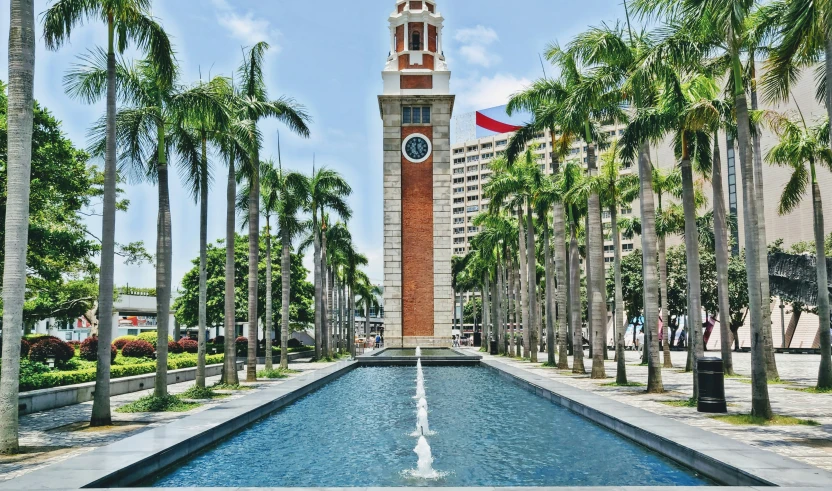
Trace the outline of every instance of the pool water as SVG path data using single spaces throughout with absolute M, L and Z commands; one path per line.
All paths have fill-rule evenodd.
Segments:
M 163 473 L 148 484 L 158 487 L 365 487 L 430 486 L 568 486 L 711 485 L 709 481 L 664 458 L 504 379 L 486 367 L 424 367 L 424 373 L 431 435 L 427 437 L 433 453 L 433 468 L 445 474 L 435 481 L 409 477 L 406 471 L 416 467 L 417 457 L 413 450 L 418 440 L 411 436 L 416 426 L 415 367 L 360 367 L 244 430 Z

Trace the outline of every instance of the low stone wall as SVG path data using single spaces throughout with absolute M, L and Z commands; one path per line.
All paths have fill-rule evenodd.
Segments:
M 23 415 L 90 401 L 94 399 L 95 381 L 79 384 L 19 393 L 19 414 Z M 155 379 L 155 372 L 136 376 L 111 379 L 110 384 L 111 397 L 153 388 Z M 194 380 L 196 376 L 196 367 L 176 370 L 168 370 L 168 385 Z M 206 366 L 206 377 L 220 375 L 222 370 L 222 364 Z M 241 369 L 244 363 L 238 360 L 237 365 Z
M 306 359 L 314 357 L 314 349 L 309 351 L 299 352 L 293 352 L 288 354 L 288 361 L 291 362 L 301 359 Z M 280 355 L 273 355 L 273 364 L 279 364 L 280 360 Z M 265 357 L 257 357 L 257 364 L 265 364 Z

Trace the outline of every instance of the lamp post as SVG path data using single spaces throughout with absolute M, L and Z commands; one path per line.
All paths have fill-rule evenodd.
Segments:
M 617 361 L 618 352 L 617 349 L 617 340 L 618 342 L 617 330 L 618 328 L 616 320 L 615 303 L 614 297 L 610 297 L 607 302 L 608 306 L 608 311 L 612 313 L 613 337 L 613 350 L 615 354 L 615 360 Z

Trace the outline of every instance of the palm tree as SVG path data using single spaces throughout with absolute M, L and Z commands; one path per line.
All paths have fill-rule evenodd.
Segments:
M 784 188 L 780 202 L 779 213 L 783 215 L 790 213 L 799 205 L 806 191 L 807 184 L 811 186 L 816 254 L 816 268 L 818 291 L 818 301 L 819 333 L 821 352 L 821 361 L 818 374 L 817 389 L 832 389 L 832 356 L 830 330 L 827 323 L 830 316 L 830 304 L 828 290 L 825 245 L 823 206 L 817 176 L 817 166 L 821 165 L 829 170 L 832 169 L 832 152 L 829 145 L 829 121 L 809 127 L 804 120 L 797 122 L 768 111 L 769 122 L 780 140 L 767 154 L 766 159 L 769 163 L 790 168 L 792 172 L 791 178 Z
M 536 283 L 534 279 L 536 275 L 536 261 L 534 253 L 533 195 L 541 180 L 541 173 L 530 150 L 526 151 L 521 161 L 512 164 L 504 158 L 498 158 L 491 162 L 490 166 L 494 172 L 494 177 L 483 186 L 483 195 L 488 197 L 491 203 L 489 211 L 497 214 L 504 206 L 516 213 L 519 226 L 518 231 L 520 261 L 521 301 L 522 301 L 524 350 L 523 355 L 533 361 L 537 362 L 537 334 L 535 330 L 536 322 Z M 524 208 L 528 212 L 524 218 Z
M 313 254 L 315 294 L 315 359 L 322 359 L 322 341 L 324 334 L 324 292 L 323 275 L 325 270 L 322 263 L 322 224 L 319 219 L 323 217 L 324 210 L 330 209 L 334 211 L 344 220 L 348 220 L 352 212 L 344 199 L 352 193 L 351 187 L 338 172 L 324 168 L 314 170 L 309 180 L 308 200 L 305 206 L 312 216 L 312 234 L 311 241 L 314 246 Z
M 364 311 L 365 323 L 364 332 L 365 336 L 369 336 L 370 332 L 370 310 L 374 308 L 381 308 L 377 298 L 381 293 L 381 289 L 377 286 L 372 284 L 365 273 L 359 271 L 357 274 L 357 284 L 355 289 L 355 293 L 359 298 L 358 304 L 363 307 Z
M 227 78 L 217 77 L 206 83 L 200 83 L 186 91 L 186 97 L 194 99 L 210 98 L 211 104 L 188 109 L 189 114 L 179 115 L 172 128 L 171 137 L 177 152 L 183 161 L 182 173 L 189 191 L 200 206 L 200 234 L 198 336 L 197 370 L 195 380 L 195 386 L 205 388 L 206 335 L 207 323 L 207 248 L 208 198 L 211 176 L 208 154 L 208 146 L 218 141 L 219 129 L 229 125 L 228 113 L 225 109 L 225 98 L 229 91 Z
M 171 84 L 175 76 L 176 65 L 170 40 L 162 27 L 150 14 L 150 0 L 127 0 L 116 2 L 105 0 L 56 0 L 43 15 L 44 37 L 47 49 L 56 50 L 69 41 L 72 29 L 88 21 L 105 19 L 107 24 L 108 42 L 106 57 L 106 147 L 105 153 L 101 260 L 99 276 L 98 325 L 99 349 L 95 394 L 91 418 L 91 426 L 106 426 L 111 424 L 109 381 L 110 377 L 109 352 L 112 336 L 116 193 L 117 180 L 116 127 L 116 47 L 121 54 L 133 43 L 139 50 L 145 51 L 156 67 L 161 85 Z M 103 94 L 94 87 L 90 91 L 82 88 L 71 94 L 89 103 L 97 102 Z
M 353 243 L 347 253 L 346 267 L 344 276 L 345 280 L 346 297 L 345 306 L 347 313 L 345 320 L 347 323 L 345 335 L 350 356 L 355 357 L 355 309 L 356 311 L 355 293 L 360 284 L 367 277 L 357 268 L 368 265 L 368 259 L 364 254 L 358 253 Z
M 582 311 L 580 295 L 580 264 L 578 236 L 578 231 L 582 217 L 586 212 L 586 200 L 577 192 L 582 186 L 582 181 L 585 177 L 580 164 L 574 161 L 570 161 L 565 164 L 561 173 L 558 177 L 558 186 L 566 207 L 566 215 L 569 228 L 569 245 L 568 252 L 569 274 L 567 281 L 569 295 L 568 308 L 573 346 L 573 373 L 585 373 L 583 353 Z
M 623 169 L 618 156 L 618 145 L 615 141 L 607 152 L 601 155 L 601 159 L 603 163 L 595 185 L 598 189 L 603 203 L 609 209 L 611 220 L 611 232 L 614 245 L 614 262 L 613 266 L 615 315 L 613 320 L 614 336 L 616 347 L 617 371 L 617 383 L 626 385 L 626 363 L 624 359 L 624 341 L 623 334 L 627 325 L 626 313 L 623 302 L 623 289 L 621 275 L 621 250 L 618 214 L 621 206 L 627 206 L 638 198 L 639 186 L 638 176 L 634 174 L 622 174 Z
M 17 453 L 19 449 L 18 436 L 18 404 L 20 337 L 23 330 L 23 309 L 26 279 L 26 262 L 29 214 L 29 202 L 34 105 L 35 28 L 33 2 L 11 0 L 9 47 L 9 74 L 7 124 L 8 136 L 7 178 L 6 189 L 16 191 L 8 194 L 5 222 L 5 250 L 3 280 L 3 308 L 4 341 L 2 356 L 5 365 L 0 382 L 0 454 Z
M 747 0 L 678 0 L 673 2 L 654 0 L 635 0 L 634 4 L 640 13 L 667 17 L 682 29 L 696 33 L 710 49 L 723 52 L 730 65 L 730 77 L 738 128 L 739 161 L 742 168 L 742 181 L 744 213 L 747 282 L 749 286 L 749 308 L 751 319 L 752 345 L 752 415 L 771 420 L 772 414 L 767 383 L 765 329 L 763 325 L 763 300 L 760 285 L 760 247 L 766 246 L 759 243 L 759 232 L 757 206 L 758 199 L 754 182 L 754 172 L 751 154 L 750 121 L 741 60 L 741 56 L 746 47 L 746 30 L 750 15 L 755 3 Z
M 145 180 L 158 183 L 157 269 L 156 273 L 157 307 L 157 368 L 154 395 L 161 398 L 167 395 L 167 349 L 169 326 L 170 297 L 172 284 L 172 250 L 168 160 L 171 153 L 179 149 L 183 154 L 179 161 L 187 180 L 193 179 L 194 160 L 202 162 L 202 156 L 194 155 L 193 135 L 179 129 L 182 121 L 206 117 L 221 124 L 227 120 L 222 103 L 223 94 L 218 87 L 206 90 L 203 86 L 181 91 L 174 83 L 166 84 L 152 60 L 142 60 L 133 65 L 119 64 L 116 75 L 121 97 L 125 104 L 116 117 L 117 144 L 125 150 L 118 157 L 120 169 L 136 182 Z M 77 92 L 82 87 L 91 90 L 95 86 L 100 94 L 104 86 L 99 82 L 106 78 L 106 66 L 99 57 L 87 60 L 97 64 L 78 67 L 66 76 L 66 87 Z M 102 120 L 91 130 L 94 137 L 93 154 L 104 154 L 107 145 L 106 120 Z M 208 176 L 205 169 L 206 174 L 197 176 L 206 193 Z
M 246 118 L 256 124 L 259 120 L 269 117 L 275 118 L 287 125 L 292 131 L 304 137 L 309 137 L 308 124 L 310 120 L 303 107 L 291 99 L 285 98 L 274 100 L 269 99 L 263 72 L 264 56 L 270 45 L 264 42 L 260 42 L 245 51 L 243 63 L 238 70 L 241 96 L 245 102 Z M 249 228 L 248 332 L 248 347 L 246 381 L 256 381 L 256 353 L 258 334 L 258 287 L 260 194 L 259 155 L 259 145 L 251 148 L 251 167 L 244 170 L 247 178 L 249 190 L 248 224 Z

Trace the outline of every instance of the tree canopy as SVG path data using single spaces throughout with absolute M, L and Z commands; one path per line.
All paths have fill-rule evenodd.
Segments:
M 219 240 L 214 244 L 208 244 L 207 253 L 207 326 L 221 326 L 224 321 L 225 253 L 225 240 Z M 314 286 L 307 280 L 308 270 L 302 265 L 303 255 L 291 254 L 290 320 L 292 324 L 306 324 L 312 322 L 314 313 L 313 306 Z M 199 288 L 199 257 L 192 261 L 194 267 L 184 275 L 179 293 L 174 305 L 175 317 L 179 323 L 185 326 L 196 326 L 198 322 Z M 248 238 L 244 235 L 237 234 L 235 240 L 235 301 L 237 322 L 246 322 L 248 314 L 248 273 L 249 269 Z M 272 285 L 274 322 L 279 322 L 282 303 L 282 288 L 280 270 L 280 248 L 272 248 L 272 262 L 274 270 Z M 261 236 L 260 244 L 258 317 L 262 320 L 265 315 L 265 298 L 266 250 L 264 236 Z

